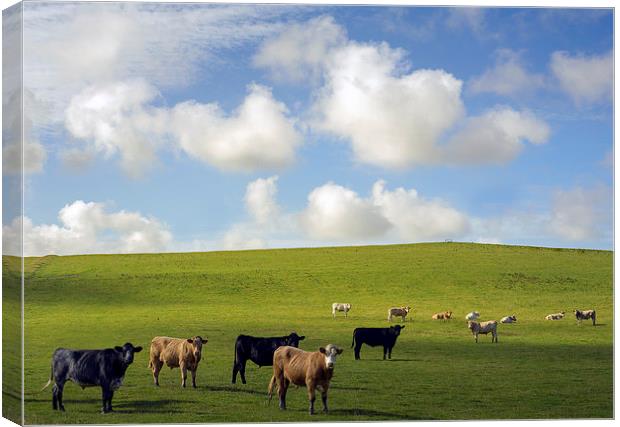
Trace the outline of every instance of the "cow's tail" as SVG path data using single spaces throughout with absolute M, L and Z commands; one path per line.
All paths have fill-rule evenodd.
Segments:
M 351 348 L 353 348 L 355 344 L 355 331 L 354 329 L 353 335 Z
M 273 389 L 276 383 L 276 379 L 275 375 L 272 375 L 268 388 L 268 406 L 271 402 L 273 391 Z
M 594 310 L 592 313 L 592 318 L 593 324 L 595 327 L 596 323 L 596 313 Z
M 53 366 L 52 366 L 49 380 L 48 381 L 43 387 L 40 391 L 41 392 L 45 390 L 53 381 Z

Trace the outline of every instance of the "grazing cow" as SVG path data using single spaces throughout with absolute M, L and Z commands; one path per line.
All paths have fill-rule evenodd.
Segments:
M 355 346 L 354 352 L 356 361 L 360 359 L 360 351 L 362 344 L 366 344 L 372 347 L 379 346 L 383 346 L 383 358 L 385 361 L 387 353 L 389 359 L 391 359 L 392 350 L 401 331 L 406 326 L 396 325 L 388 328 L 356 328 L 353 333 L 353 339 L 351 348 Z
M 500 320 L 500 322 L 505 324 L 510 323 L 516 323 L 517 321 L 517 319 L 515 315 L 510 316 L 504 317 Z
M 432 315 L 432 319 L 435 320 L 448 320 L 452 318 L 452 311 L 448 311 L 446 312 L 436 313 Z
M 465 318 L 468 321 L 473 321 L 477 320 L 480 316 L 480 314 L 478 311 L 474 311 L 469 313 L 468 313 Z
M 270 381 L 268 389 L 269 403 L 272 397 L 273 388 L 276 383 L 279 399 L 279 406 L 281 410 L 286 410 L 286 394 L 288 386 L 292 383 L 297 386 L 306 386 L 308 391 L 310 416 L 314 414 L 315 395 L 317 387 L 321 393 L 324 412 L 328 413 L 327 394 L 334 371 L 334 367 L 337 355 L 341 354 L 343 350 L 332 344 L 328 344 L 325 348 L 321 347 L 317 352 L 307 352 L 294 347 L 286 346 L 279 347 L 274 353 L 273 364 L 273 375 Z
M 565 313 L 563 310 L 562 312 L 550 314 L 546 316 L 545 317 L 546 320 L 561 320 L 564 318 L 565 314 Z
M 202 346 L 208 342 L 207 338 L 203 338 L 199 336 L 187 339 L 181 338 L 159 337 L 153 338 L 151 343 L 149 367 L 151 368 L 155 385 L 159 386 L 158 376 L 162 368 L 165 364 L 172 369 L 178 367 L 181 369 L 182 387 L 186 387 L 187 371 L 190 370 L 192 377 L 192 386 L 196 389 L 196 372 L 201 358 Z
M 336 312 L 344 312 L 346 317 L 351 308 L 351 304 L 347 303 L 333 303 L 332 306 L 332 312 L 334 320 L 336 317 Z
M 592 319 L 592 322 L 593 326 L 596 326 L 596 314 L 595 310 L 574 310 L 574 313 L 577 320 L 578 324 L 581 324 L 581 321 L 584 320 Z
M 260 367 L 263 366 L 272 366 L 273 362 L 273 356 L 276 349 L 281 346 L 287 346 L 298 347 L 300 341 L 305 339 L 305 336 L 300 336 L 293 332 L 287 336 L 277 337 L 256 337 L 245 335 L 238 335 L 235 345 L 235 352 L 232 375 L 232 383 L 235 384 L 237 375 L 239 372 L 243 384 L 246 384 L 245 374 L 246 362 L 250 360 Z
M 405 306 L 403 307 L 393 307 L 389 308 L 388 313 L 388 321 L 390 322 L 392 321 L 392 317 L 401 317 L 403 322 L 407 321 L 406 320 L 406 317 L 410 311 L 412 311 L 411 307 L 409 306 Z
M 478 343 L 478 335 L 481 334 L 487 335 L 488 333 L 492 333 L 492 342 L 498 343 L 497 332 L 497 321 L 493 320 L 484 322 L 468 321 L 468 327 L 472 332 L 475 338 L 476 343 Z
M 124 345 L 102 350 L 73 350 L 62 348 L 57 349 L 52 356 L 51 367 L 51 375 L 49 380 L 42 390 L 54 382 L 52 404 L 54 410 L 65 411 L 62 399 L 64 386 L 67 381 L 71 381 L 83 388 L 90 386 L 100 386 L 102 390 L 102 413 L 112 412 L 112 399 L 114 391 L 120 388 L 127 369 L 133 361 L 134 354 L 142 351 L 142 347 L 134 347 L 130 342 Z

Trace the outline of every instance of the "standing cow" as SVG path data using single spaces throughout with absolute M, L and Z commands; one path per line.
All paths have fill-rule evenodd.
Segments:
M 277 337 L 256 337 L 245 335 L 239 335 L 235 343 L 235 352 L 232 375 L 232 383 L 235 384 L 237 375 L 239 372 L 243 384 L 246 384 L 245 374 L 246 362 L 250 360 L 260 367 L 263 366 L 272 366 L 274 353 L 277 348 L 281 346 L 287 346 L 298 347 L 300 341 L 305 339 L 305 336 L 300 336 L 294 332 L 287 336 Z
M 333 303 L 332 306 L 332 313 L 334 320 L 336 317 L 336 312 L 344 312 L 346 318 L 351 308 L 351 304 L 349 303 Z
M 315 395 L 317 387 L 321 393 L 324 412 L 328 413 L 327 394 L 333 375 L 336 357 L 344 351 L 331 343 L 325 347 L 321 347 L 317 352 L 307 352 L 297 348 L 288 346 L 279 347 L 274 353 L 273 364 L 273 375 L 270 381 L 268 389 L 269 403 L 272 397 L 273 388 L 276 383 L 279 397 L 279 406 L 281 410 L 286 410 L 286 394 L 288 387 L 291 383 L 297 386 L 307 386 L 310 416 L 314 414 Z
M 351 348 L 355 346 L 354 352 L 356 361 L 360 359 L 360 352 L 362 344 L 366 344 L 372 347 L 379 346 L 383 346 L 383 359 L 386 360 L 386 354 L 390 360 L 391 358 L 392 350 L 401 331 L 406 326 L 396 325 L 388 328 L 356 328 L 353 333 L 353 339 Z
M 389 308 L 388 313 L 388 321 L 390 322 L 392 321 L 392 317 L 401 317 L 403 322 L 407 321 L 406 320 L 406 317 L 411 310 L 412 312 L 412 308 L 409 306 L 404 306 L 402 307 L 393 307 Z
M 498 343 L 497 330 L 497 321 L 493 320 L 489 321 L 483 322 L 468 321 L 468 327 L 472 332 L 475 338 L 475 342 L 478 343 L 478 335 L 481 334 L 487 335 L 488 333 L 492 333 L 492 342 Z
M 596 314 L 595 310 L 574 310 L 574 313 L 578 324 L 581 324 L 582 320 L 585 320 L 592 319 L 592 322 L 593 326 L 596 326 Z
M 62 348 L 57 349 L 52 356 L 51 367 L 51 375 L 49 380 L 42 391 L 54 381 L 52 405 L 54 410 L 65 411 L 62 399 L 64 386 L 68 380 L 83 388 L 90 386 L 100 386 L 102 390 L 102 413 L 112 412 L 112 400 L 114 391 L 120 388 L 127 369 L 134 359 L 134 354 L 142 351 L 142 346 L 134 347 L 131 343 L 127 343 L 122 346 L 101 350 L 73 350 Z
M 201 358 L 202 346 L 208 342 L 207 338 L 203 338 L 199 336 L 187 339 L 181 338 L 159 337 L 153 338 L 151 342 L 149 367 L 151 368 L 155 385 L 159 386 L 158 376 L 164 364 L 172 369 L 178 367 L 181 369 L 182 387 L 186 387 L 187 371 L 190 370 L 192 377 L 192 386 L 196 389 L 196 372 Z

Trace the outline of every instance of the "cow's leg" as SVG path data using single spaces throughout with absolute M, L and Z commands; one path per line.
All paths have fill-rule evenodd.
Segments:
M 277 383 L 279 399 L 279 408 L 282 410 L 286 410 L 286 394 L 288 385 L 288 381 L 285 379 L 283 374 L 279 374 L 281 375 L 277 378 Z
M 102 385 L 102 413 L 104 414 L 112 411 L 111 402 L 112 397 L 113 393 L 109 385 Z
M 181 384 L 184 389 L 186 386 L 187 372 L 187 368 L 183 362 L 180 365 L 182 379 L 182 383 Z
M 241 378 L 243 384 L 246 384 L 246 381 L 245 372 L 247 360 L 243 360 L 240 365 L 239 370 L 239 371 Z
M 56 409 L 56 408 L 61 411 L 65 411 L 65 409 L 62 400 L 63 397 L 64 381 L 58 381 L 54 384 L 53 389 L 53 408 Z
M 307 385 L 309 402 L 309 414 L 312 415 L 314 414 L 314 406 L 316 398 L 316 386 L 313 381 L 308 381 L 308 378 L 306 381 Z
M 478 334 L 475 334 L 475 342 L 478 343 Z
M 163 366 L 163 362 L 159 360 L 155 361 L 153 361 L 153 374 L 154 384 L 159 387 L 159 382 L 158 380 L 159 374 Z
M 387 346 L 383 346 L 383 360 L 386 360 L 387 348 L 388 350 Z
M 361 343 L 357 342 L 356 341 L 356 345 L 354 349 L 355 356 L 355 360 L 360 360 L 360 355 L 361 345 L 362 347 Z
M 326 413 L 328 413 L 327 397 L 327 394 L 329 386 L 328 384 L 324 384 L 321 393 L 321 395 L 323 407 L 323 411 Z
M 196 385 L 196 374 L 197 368 L 195 368 L 191 370 L 192 380 L 192 387 L 194 388 L 198 387 Z
M 394 347 L 389 347 L 388 350 L 388 358 L 391 359 L 392 352 L 392 348 Z

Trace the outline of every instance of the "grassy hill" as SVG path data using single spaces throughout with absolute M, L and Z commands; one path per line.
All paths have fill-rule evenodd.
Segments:
M 308 337 L 299 347 L 310 351 L 331 342 L 346 348 L 338 361 L 329 397 L 331 414 L 314 416 L 316 420 L 339 420 L 559 418 L 613 417 L 613 252 L 452 243 L 182 254 L 110 255 L 32 258 L 26 260 L 25 298 L 26 356 L 26 423 L 91 423 L 281 421 L 308 421 L 306 390 L 290 388 L 287 412 L 278 411 L 277 402 L 266 406 L 266 389 L 272 370 L 248 364 L 248 385 L 230 385 L 234 342 L 237 334 L 280 335 L 295 331 Z M 66 414 L 51 410 L 51 391 L 38 392 L 49 377 L 51 355 L 56 347 L 99 348 L 121 345 L 127 341 L 147 347 L 136 358 L 113 402 L 116 414 L 100 415 L 100 389 L 65 386 Z M 198 334 L 209 338 L 198 373 L 198 389 L 180 389 L 180 371 L 164 370 L 160 376 L 161 388 L 155 388 L 147 365 L 149 340 L 156 335 L 187 337 Z M 382 349 L 363 347 L 360 361 L 354 361 L 350 346 L 353 328 L 363 326 L 387 326 L 387 307 L 404 304 L 414 306 L 413 321 L 408 321 L 389 361 L 382 361 Z M 518 324 L 499 326 L 499 345 L 484 336 L 476 346 L 463 318 L 471 309 L 482 312 L 482 321 L 516 313 Z M 571 313 L 574 308 L 596 308 L 600 326 L 577 325 Z M 331 302 L 350 302 L 353 306 L 349 319 L 331 317 Z M 430 321 L 432 313 L 451 309 L 457 318 L 449 322 Z M 565 310 L 568 318 L 557 322 L 542 320 L 547 313 Z

